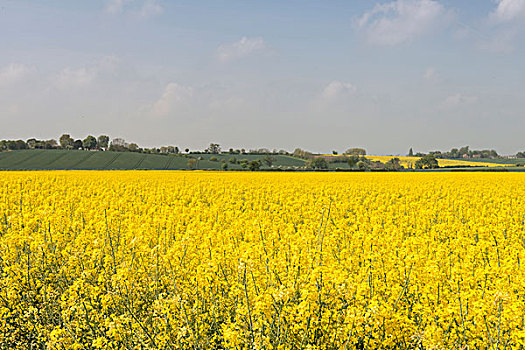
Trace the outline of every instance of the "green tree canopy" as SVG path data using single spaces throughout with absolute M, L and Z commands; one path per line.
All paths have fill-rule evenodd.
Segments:
M 439 167 L 438 162 L 434 155 L 430 154 L 429 154 L 422 157 L 418 160 L 415 163 L 415 168 L 418 169 L 434 169 Z
M 73 148 L 74 143 L 74 139 L 68 134 L 63 134 L 59 139 L 60 146 L 65 149 L 69 149 Z
M 97 139 L 97 146 L 98 148 L 107 149 L 109 145 L 109 137 L 105 135 L 100 135 Z

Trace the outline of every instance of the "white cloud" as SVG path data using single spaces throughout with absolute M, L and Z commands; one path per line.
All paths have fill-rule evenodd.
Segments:
M 507 22 L 515 20 L 521 18 L 525 18 L 525 0 L 494 0 L 497 4 L 497 8 L 491 13 L 491 18 L 497 22 Z
M 146 0 L 143 4 L 140 10 L 140 16 L 143 18 L 149 18 L 158 15 L 162 14 L 164 10 L 162 6 L 155 0 Z
M 434 67 L 430 67 L 424 72 L 423 76 L 424 80 L 428 82 L 433 84 L 437 83 L 441 81 L 441 76 L 439 72 Z
M 261 37 L 251 38 L 243 37 L 238 41 L 233 43 L 225 44 L 221 45 L 217 50 L 216 55 L 220 61 L 225 62 L 234 60 L 264 52 L 267 48 L 265 41 Z
M 117 14 L 130 13 L 141 18 L 145 19 L 150 18 L 163 13 L 165 9 L 159 4 L 158 0 L 145 0 L 141 2 L 137 3 L 137 0 L 108 0 L 106 4 L 105 11 L 110 14 Z
M 126 4 L 132 1 L 133 0 L 108 0 L 106 4 L 105 10 L 107 13 L 114 14 L 118 14 L 123 12 Z
M 113 73 L 119 63 L 119 59 L 113 56 L 109 56 L 103 58 L 91 65 L 75 69 L 67 67 L 57 74 L 54 80 L 55 86 L 60 89 L 68 89 L 84 87 L 88 86 L 94 82 L 102 73 L 107 74 Z
M 13 63 L 0 69 L 0 85 L 6 85 L 18 82 L 24 79 L 30 75 L 35 69 L 26 65 L 19 63 Z
M 77 69 L 72 69 L 67 67 L 58 74 L 56 78 L 56 86 L 61 89 L 74 88 L 89 85 L 93 81 L 94 81 L 98 74 L 96 70 L 84 67 Z
M 324 88 L 321 94 L 321 97 L 326 100 L 331 100 L 348 97 L 354 95 L 358 89 L 354 85 L 338 81 L 332 81 Z
M 161 97 L 154 103 L 152 107 L 152 111 L 155 116 L 165 116 L 173 112 L 176 108 L 178 106 L 189 101 L 193 96 L 195 90 L 191 87 L 184 86 L 176 83 L 169 83 L 165 88 Z
M 452 109 L 464 106 L 475 104 L 478 100 L 476 96 L 457 93 L 457 94 L 452 95 L 448 96 L 445 100 L 441 105 L 441 109 Z
M 374 8 L 356 20 L 356 24 L 358 29 L 364 32 L 369 42 L 373 44 L 387 46 L 393 46 L 406 43 L 440 28 L 446 27 L 454 16 L 454 12 L 445 8 L 442 4 L 433 0 L 397 0 L 383 4 L 376 4 Z

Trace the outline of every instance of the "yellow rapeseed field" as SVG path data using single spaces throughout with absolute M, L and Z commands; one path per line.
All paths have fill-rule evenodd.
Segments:
M 525 235 L 525 175 L 505 173 L 276 173 L 184 172 L 3 172 L 0 179 L 0 348 L 47 349 L 497 349 L 524 349 L 525 340 Z
M 481 162 L 465 160 L 451 159 L 438 159 L 438 163 L 440 167 L 451 166 L 462 166 L 485 167 L 502 167 L 509 166 L 509 164 L 504 164 L 485 162 Z M 420 159 L 420 157 L 399 156 L 400 164 L 406 168 L 410 168 L 415 166 L 416 161 Z M 379 161 L 383 163 L 387 162 L 395 156 L 386 156 L 368 155 L 365 157 L 373 161 Z

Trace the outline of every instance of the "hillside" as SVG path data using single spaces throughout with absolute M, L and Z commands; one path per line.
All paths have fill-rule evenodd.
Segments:
M 174 154 L 164 155 L 127 152 L 97 151 L 45 150 L 40 149 L 36 150 L 21 150 L 0 152 L 0 170 L 183 170 L 188 169 L 188 161 L 192 158 L 196 160 L 194 170 L 222 170 L 223 163 L 227 163 L 229 170 L 239 170 L 244 169 L 239 162 L 246 161 L 259 160 L 262 165 L 261 170 L 277 169 L 290 170 L 304 167 L 306 160 L 286 155 L 272 155 L 273 163 L 270 168 L 264 161 L 265 155 L 243 154 Z M 509 170 L 525 170 L 521 168 L 515 168 L 516 160 L 496 160 L 486 161 L 447 159 L 439 159 L 439 166 L 444 167 L 472 167 L 472 169 L 489 168 L 499 168 L 504 167 Z M 329 162 L 329 169 L 334 170 L 338 169 L 349 170 L 347 162 Z M 418 157 L 399 157 L 402 165 L 408 168 L 415 163 Z M 379 156 L 367 155 L 368 160 L 386 162 L 392 158 L 391 156 Z M 327 158 L 336 158 L 341 156 L 327 156 Z
M 233 164 L 229 162 L 234 158 L 238 161 L 245 159 L 249 161 L 257 159 L 263 160 L 264 156 L 258 155 L 236 155 L 224 154 L 218 155 L 206 154 L 178 155 L 162 155 L 125 152 L 117 152 L 53 150 L 17 150 L 19 151 L 0 152 L 0 170 L 130 170 L 134 169 L 153 170 L 180 170 L 187 169 L 189 157 L 203 159 L 197 160 L 195 169 L 202 170 L 217 170 L 222 169 L 223 162 L 228 162 L 229 169 L 242 169 L 241 164 Z M 304 160 L 284 155 L 273 155 L 274 160 L 273 167 L 299 167 L 304 165 Z M 264 163 L 262 169 L 269 169 Z M 218 161 L 210 161 L 214 156 Z

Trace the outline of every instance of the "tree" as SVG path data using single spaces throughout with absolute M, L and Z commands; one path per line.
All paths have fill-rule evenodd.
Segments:
M 459 150 L 456 148 L 452 148 L 450 152 L 449 153 L 449 157 L 452 158 L 459 158 Z
M 111 141 L 109 148 L 110 151 L 114 151 L 121 152 L 128 151 L 128 145 L 124 139 L 122 138 L 116 138 Z
M 258 160 L 253 160 L 248 163 L 248 167 L 251 171 L 255 171 L 260 169 L 261 165 L 261 162 Z
M 179 152 L 179 151 L 178 147 L 174 146 L 168 146 L 166 147 L 167 149 L 167 153 L 172 154 L 178 154 Z
M 461 147 L 458 152 L 459 157 L 463 157 L 465 155 L 469 156 L 470 154 L 469 146 L 463 146 L 465 147 Z
M 29 149 L 35 149 L 36 145 L 38 141 L 38 140 L 34 139 L 36 138 L 31 138 L 26 141 L 26 144 Z
M 77 150 L 82 148 L 83 144 L 82 140 L 78 139 L 79 140 L 75 140 L 73 144 L 73 149 Z
M 403 168 L 401 165 L 400 160 L 398 157 L 394 157 L 387 162 L 385 164 L 385 169 L 390 170 L 396 171 L 401 169 Z
M 91 135 L 89 135 L 82 141 L 82 145 L 84 149 L 86 149 L 90 150 L 95 149 L 97 145 L 97 141 L 95 137 Z
M 305 159 L 311 157 L 312 155 L 313 154 L 309 152 L 301 149 L 302 148 L 296 148 L 293 153 L 293 156 L 296 157 Z
M 185 153 L 189 153 L 190 150 L 187 148 L 185 149 Z
M 27 149 L 27 144 L 22 140 L 8 140 L 7 143 L 7 148 L 10 150 L 18 150 Z
M 209 147 L 205 150 L 206 153 L 217 154 L 221 153 L 221 148 L 219 144 L 214 143 L 210 143 Z
M 272 166 L 275 160 L 275 158 L 269 155 L 267 155 L 263 158 L 263 162 L 266 163 L 267 166 L 270 167 Z
M 191 159 L 188 159 L 187 166 L 188 169 L 194 169 L 196 168 L 197 160 L 193 158 L 189 158 Z
M 424 156 L 415 162 L 415 168 L 418 169 L 434 169 L 439 167 L 438 162 L 434 155 L 430 154 Z
M 369 168 L 369 164 L 368 166 L 367 162 L 360 160 L 357 164 L 358 169 L 363 170 L 365 170 Z
M 223 163 L 222 165 L 222 169 L 226 171 L 227 169 L 228 171 L 228 163 Z
M 308 161 L 306 165 L 308 168 L 317 169 L 328 169 L 328 165 L 327 160 L 321 157 L 317 157 L 319 158 L 315 158 Z
M 350 168 L 354 168 L 360 160 L 360 157 L 356 155 L 350 155 L 352 156 L 348 157 L 347 162 Z
M 413 149 L 411 148 L 410 147 L 408 155 L 409 157 L 413 157 L 414 155 Z
M 334 155 L 338 155 L 338 152 L 335 150 L 333 150 L 332 153 Z
M 136 143 L 130 143 L 128 146 L 129 151 L 134 152 L 140 152 L 141 149 L 140 148 Z
M 104 135 L 100 135 L 97 139 L 97 146 L 98 148 L 106 150 L 108 148 L 109 144 L 109 140 L 110 140 L 108 136 Z
M 45 141 L 44 142 L 44 148 L 47 149 L 54 149 L 58 148 L 58 144 L 56 140 L 52 139 L 50 139 Z
M 60 146 L 64 149 L 70 149 L 73 147 L 74 143 L 74 139 L 68 134 L 63 134 L 59 139 Z
M 347 149 L 344 153 L 346 155 L 355 155 L 362 156 L 366 155 L 366 150 L 362 148 L 349 148 L 351 149 Z

